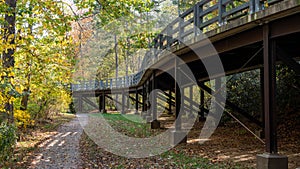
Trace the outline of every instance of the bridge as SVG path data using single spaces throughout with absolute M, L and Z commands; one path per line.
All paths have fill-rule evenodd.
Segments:
M 283 63 L 300 75 L 300 66 L 298 62 L 300 50 L 300 0 L 270 1 L 251 0 L 241 1 L 237 4 L 232 0 L 220 0 L 211 6 L 211 0 L 202 0 L 193 7 L 186 11 L 168 25 L 153 41 L 152 45 L 144 57 L 140 72 L 124 77 L 99 80 L 82 81 L 71 85 L 72 95 L 76 99 L 77 111 L 82 112 L 83 102 L 102 111 L 106 111 L 106 100 L 111 99 L 121 106 L 121 113 L 125 113 L 129 108 L 128 99 L 134 100 L 136 113 L 142 116 L 151 123 L 151 128 L 160 128 L 156 106 L 163 106 L 170 114 L 174 113 L 176 118 L 174 131 L 170 142 L 186 142 L 186 137 L 177 138 L 182 132 L 182 124 L 180 110 L 182 109 L 186 112 L 197 112 L 200 120 L 205 120 L 209 111 L 204 106 L 204 97 L 208 95 L 215 98 L 217 103 L 216 110 L 222 111 L 225 103 L 222 92 L 223 77 L 255 69 L 261 69 L 261 89 L 263 112 L 259 117 L 254 117 L 233 103 L 226 101 L 226 105 L 239 113 L 264 131 L 265 139 L 265 153 L 257 156 L 257 168 L 287 168 L 287 156 L 278 155 L 277 140 L 277 118 L 275 110 L 276 74 L 276 64 Z M 192 101 L 194 86 L 200 87 L 200 104 Z M 93 103 L 88 97 L 99 97 L 99 104 Z M 189 97 L 179 94 L 186 89 L 190 89 Z M 194 79 L 184 71 L 186 65 L 191 71 Z M 165 100 L 168 106 L 159 105 L 158 99 Z M 151 97 L 150 92 L 157 89 L 161 91 Z M 210 87 L 205 83 L 213 80 L 214 88 Z M 121 100 L 115 99 L 110 95 L 120 95 Z M 210 14 L 215 17 L 206 17 Z M 181 85 L 177 84 L 180 79 Z M 222 67 L 218 67 L 220 62 Z M 154 108 L 149 109 L 150 105 Z

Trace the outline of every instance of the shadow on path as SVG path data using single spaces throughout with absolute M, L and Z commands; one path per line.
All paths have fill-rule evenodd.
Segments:
M 39 147 L 40 151 L 33 156 L 35 156 L 29 168 L 51 168 L 55 169 L 60 168 L 79 168 L 81 163 L 79 145 L 79 141 L 83 130 L 78 120 L 78 118 L 74 118 L 73 120 L 63 125 L 58 128 L 57 134 L 50 137 L 40 144 Z

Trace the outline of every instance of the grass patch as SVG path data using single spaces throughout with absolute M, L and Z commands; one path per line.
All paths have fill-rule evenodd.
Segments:
M 37 128 L 38 127 L 44 130 L 51 131 L 55 130 L 61 125 L 70 121 L 77 116 L 73 115 L 75 114 L 65 113 L 58 113 L 60 114 L 53 115 L 50 120 L 49 122 L 48 120 L 45 124 L 41 123 L 43 124 L 38 124 Z
M 105 118 L 108 123 L 116 130 L 119 132 L 123 133 L 128 136 L 132 137 L 141 138 L 149 137 L 154 135 L 158 133 L 159 130 L 151 130 L 151 128 L 150 124 L 145 122 L 146 121 L 139 116 L 140 115 L 128 114 L 123 115 L 121 114 L 103 114 L 97 113 L 99 114 L 92 114 L 89 116 L 96 117 L 101 117 Z

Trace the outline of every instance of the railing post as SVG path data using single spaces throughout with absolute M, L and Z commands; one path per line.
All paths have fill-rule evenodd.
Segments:
M 100 89 L 100 81 L 95 79 L 94 82 L 93 88 L 96 89 Z
M 88 84 L 89 86 L 88 81 L 85 80 L 84 83 L 84 90 L 87 90 L 88 88 Z
M 93 85 L 94 87 L 93 82 L 92 80 L 91 80 L 89 80 L 89 90 L 90 90 L 94 89 Z
M 84 90 L 86 89 L 86 85 L 85 81 L 80 81 L 81 85 L 81 89 Z
M 179 43 L 180 45 L 183 41 L 182 35 L 184 31 L 184 28 L 182 26 L 184 19 L 180 17 L 179 18 L 179 25 L 178 29 L 179 27 L 179 32 L 178 37 Z
M 100 89 L 104 89 L 104 85 L 103 80 L 100 80 L 99 90 Z
M 110 89 L 112 89 L 112 79 L 110 79 Z
M 170 49 L 172 42 L 173 36 L 172 38 L 173 30 L 173 25 L 168 25 L 167 28 L 167 49 Z
M 262 6 L 263 4 L 261 0 L 254 0 L 255 11 L 253 12 L 256 12 L 262 10 Z
M 163 41 L 162 38 L 163 40 L 163 35 L 161 34 L 159 34 L 159 49 L 162 50 L 163 46 Z
M 200 15 L 203 11 L 203 3 L 202 5 L 198 4 L 197 6 L 199 15 L 197 21 L 198 19 L 197 25 L 198 23 L 198 29 L 199 27 L 200 31 L 203 31 L 203 27 L 200 27 L 203 22 L 203 16 L 200 17 Z
M 253 14 L 255 11 L 255 0 L 249 0 L 249 14 Z
M 127 83 L 128 78 L 127 80 L 128 77 L 126 75 L 124 78 L 123 76 L 123 87 L 126 87 Z
M 219 26 L 223 25 L 224 20 L 223 22 L 223 15 L 222 17 L 223 14 L 226 10 L 225 6 L 223 4 L 223 0 L 219 0 L 218 5 L 218 11 L 219 9 L 218 14 L 218 18 Z
M 199 35 L 198 30 L 200 26 L 199 21 L 200 12 L 199 9 L 199 3 L 197 3 L 194 7 L 194 35 L 195 37 Z

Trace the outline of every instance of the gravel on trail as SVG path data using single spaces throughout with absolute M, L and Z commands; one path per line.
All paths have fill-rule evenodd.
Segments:
M 45 140 L 44 142 L 39 145 L 39 152 L 35 153 L 34 158 L 29 168 L 48 169 L 69 168 L 67 169 L 74 168 L 80 168 L 81 163 L 80 154 L 80 150 L 79 141 L 83 130 L 78 120 L 78 118 L 74 118 L 73 120 L 60 126 L 57 131 L 57 134 L 54 135 Z

